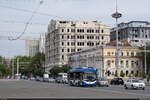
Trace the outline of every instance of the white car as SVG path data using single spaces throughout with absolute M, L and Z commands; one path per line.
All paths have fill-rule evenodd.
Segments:
M 129 79 L 131 80 L 127 80 L 124 84 L 125 89 L 131 88 L 134 89 L 139 89 L 140 88 L 144 90 L 145 88 L 145 83 L 143 81 L 136 79 Z
M 100 86 L 104 86 L 108 87 L 109 85 L 108 81 L 106 80 L 108 79 L 102 78 L 101 78 L 97 80 L 96 85 Z

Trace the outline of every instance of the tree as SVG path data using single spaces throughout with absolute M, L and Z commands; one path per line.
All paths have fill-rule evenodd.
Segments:
M 136 72 L 135 77 L 138 77 L 138 73 L 137 74 Z
M 71 68 L 69 64 L 65 64 L 67 65 L 63 65 L 61 68 L 65 74 L 66 73 L 70 70 L 68 69 L 72 69 Z
M 142 72 L 142 77 L 145 78 L 146 78 L 146 76 L 145 72 Z
M 147 62 L 147 67 L 146 65 L 147 69 L 147 73 L 150 72 L 150 52 L 147 52 L 146 55 L 147 60 L 146 58 Z M 145 63 L 144 52 L 141 52 L 141 57 L 143 64 L 144 65 L 145 65 Z M 147 43 L 146 50 L 150 50 L 150 44 L 148 44 Z M 144 50 L 144 47 L 141 47 L 140 50 Z M 145 66 L 143 66 L 143 67 L 144 67 Z
M 126 76 L 125 75 L 125 74 L 122 70 L 120 73 L 121 78 L 122 77 Z
M 2 76 L 5 76 L 6 74 L 6 66 L 3 64 L 0 65 L 0 70 L 2 74 Z
M 52 76 L 55 78 L 58 74 L 59 73 L 63 72 L 62 68 L 57 66 L 54 66 L 53 68 L 48 71 L 52 74 Z
M 12 72 L 10 67 L 7 67 L 6 70 L 6 75 L 11 75 Z
M 31 68 L 30 73 L 35 76 L 37 75 L 41 75 L 40 76 L 44 74 L 44 66 L 45 58 L 45 54 L 43 53 L 37 53 L 36 55 L 31 58 L 31 62 L 30 67 Z

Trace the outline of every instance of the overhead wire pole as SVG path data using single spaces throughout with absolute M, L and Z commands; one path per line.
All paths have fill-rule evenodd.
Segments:
M 12 59 L 12 77 L 14 80 L 14 59 Z
M 17 58 L 17 74 L 19 77 L 19 58 Z
M 112 14 L 112 17 L 116 19 L 116 76 L 118 77 L 119 63 L 119 53 L 118 40 L 118 18 L 122 17 L 122 14 L 118 12 L 117 1 L 117 0 L 116 1 L 116 12 Z
M 147 76 L 147 65 L 146 52 L 147 52 L 146 49 L 146 45 L 145 43 L 144 50 L 145 48 L 144 53 L 144 60 L 145 60 L 144 64 L 145 66 L 144 65 L 145 69 L 145 73 Z

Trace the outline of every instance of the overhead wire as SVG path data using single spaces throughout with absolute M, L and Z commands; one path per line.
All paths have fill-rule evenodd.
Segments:
M 17 38 L 11 39 L 12 40 L 16 40 L 20 39 L 23 34 L 25 34 L 26 31 L 30 22 L 34 16 L 35 13 L 36 15 L 36 12 L 40 6 L 43 2 L 41 0 L 39 4 L 37 7 L 34 11 L 29 19 L 26 24 L 23 31 Z

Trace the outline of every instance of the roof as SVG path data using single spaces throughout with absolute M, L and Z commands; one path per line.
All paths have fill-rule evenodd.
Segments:
M 128 46 L 132 47 L 131 44 L 130 44 L 127 42 L 118 42 L 118 46 Z M 106 46 L 116 46 L 116 42 L 109 42 L 111 43 L 107 43 Z

